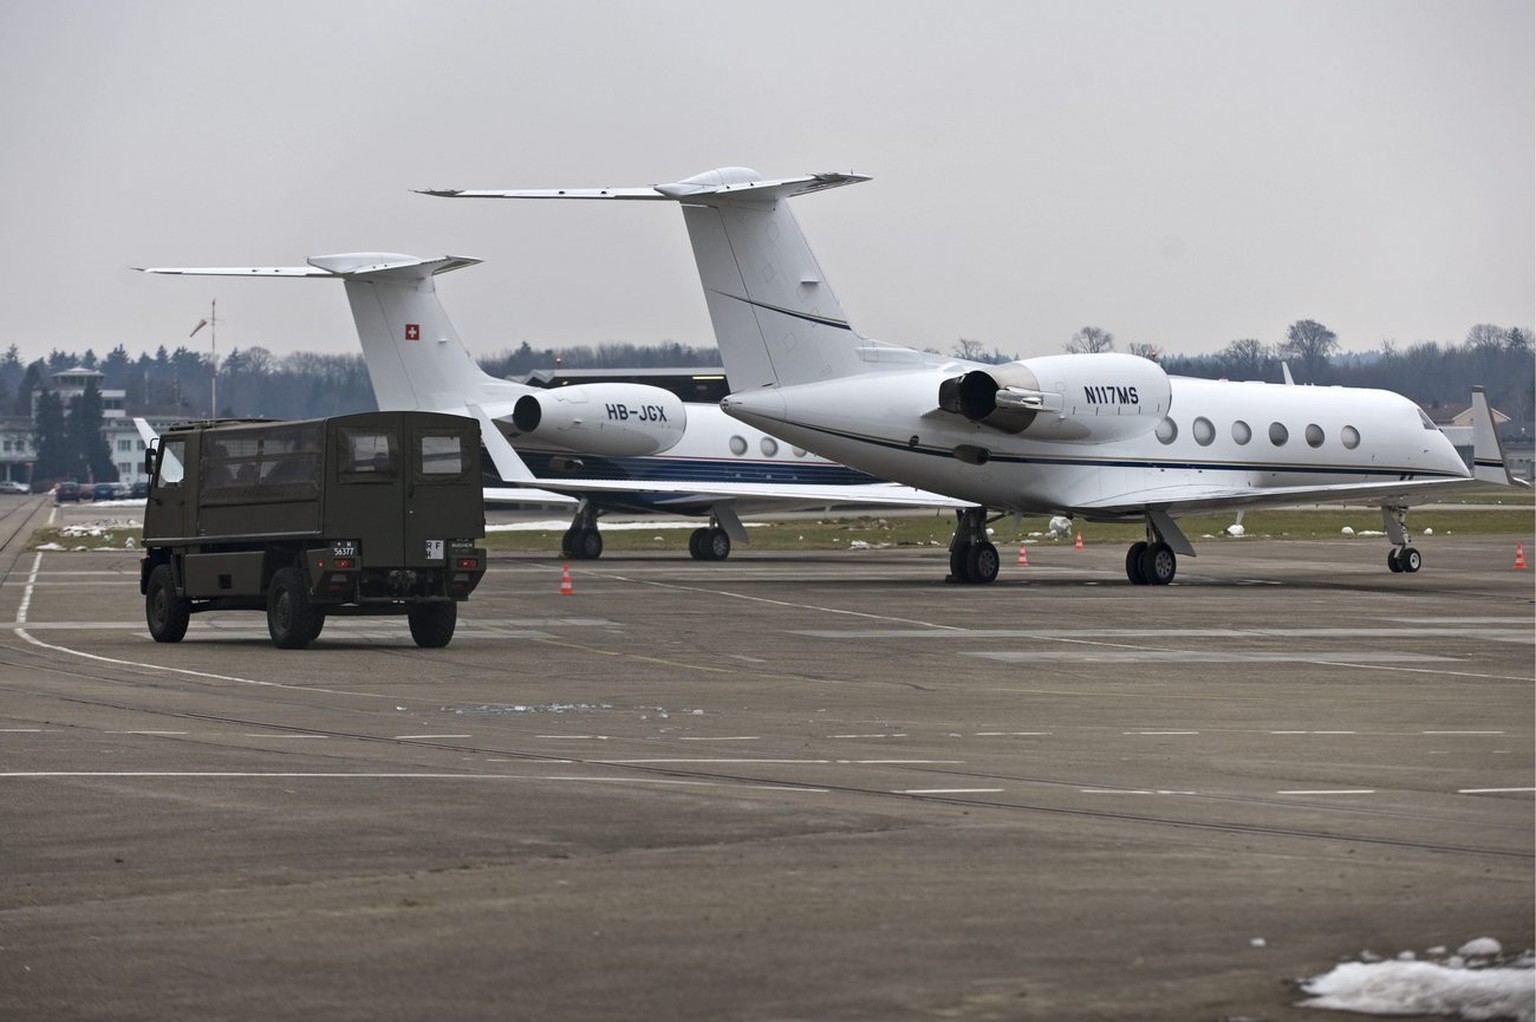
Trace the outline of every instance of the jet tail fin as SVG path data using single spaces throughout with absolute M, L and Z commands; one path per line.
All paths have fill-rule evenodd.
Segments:
M 336 279 L 344 282 L 378 407 L 387 410 L 447 411 L 462 408 L 467 399 L 493 405 L 513 400 L 522 392 L 516 385 L 494 379 L 478 367 L 458 336 L 436 294 L 433 278 L 438 274 L 479 263 L 479 259 L 451 256 L 427 258 L 391 253 L 352 253 L 312 257 L 304 266 L 276 267 L 142 267 L 143 272 L 162 274 Z
M 824 173 L 766 181 L 747 168 L 731 167 L 710 171 L 678 182 L 641 188 L 513 190 L 508 191 L 426 190 L 425 194 L 447 197 L 672 201 L 681 204 L 714 329 L 732 388 L 739 391 L 772 385 L 791 385 L 871 371 L 886 367 L 866 356 L 873 346 L 854 331 L 786 201 L 789 197 L 869 180 L 867 176 L 848 173 Z
M 1531 483 L 1514 476 L 1510 471 L 1502 442 L 1498 434 L 1492 412 L 1483 386 L 1474 386 L 1472 394 L 1473 418 L 1473 464 L 1474 476 L 1477 480 L 1505 485 L 1529 487 Z

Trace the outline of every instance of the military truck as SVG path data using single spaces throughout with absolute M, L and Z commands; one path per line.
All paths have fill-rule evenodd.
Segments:
M 153 479 L 144 514 L 141 584 L 149 632 L 156 642 L 180 642 L 194 613 L 221 610 L 265 610 L 272 643 L 283 649 L 304 648 L 318 637 L 329 615 L 403 614 L 418 647 L 446 647 L 455 631 L 458 606 L 482 579 L 487 557 L 476 541 L 485 533 L 478 422 L 470 418 L 425 412 L 374 412 L 305 421 L 218 420 L 190 422 L 169 428 L 146 453 L 145 472 Z

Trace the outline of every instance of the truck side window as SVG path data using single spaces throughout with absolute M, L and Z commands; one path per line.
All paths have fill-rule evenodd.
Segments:
M 184 477 L 185 447 L 185 440 L 170 440 L 161 442 L 158 473 L 158 483 L 162 486 L 180 485 Z
M 343 446 L 343 457 L 340 469 L 343 478 L 352 481 L 392 478 L 398 471 L 395 437 L 388 432 L 343 429 L 341 433 Z
M 417 438 L 420 475 L 438 481 L 444 481 L 461 476 L 465 469 L 467 460 L 465 456 L 462 438 L 456 434 L 442 434 L 418 433 Z

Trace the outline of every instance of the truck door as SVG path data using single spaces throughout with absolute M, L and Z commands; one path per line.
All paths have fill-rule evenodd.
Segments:
M 187 437 L 161 438 L 159 446 L 155 473 L 145 511 L 144 534 L 156 541 L 188 537 L 191 533 L 186 520 L 187 492 L 186 466 L 189 462 Z
M 471 420 L 458 419 L 429 424 L 413 423 L 409 429 L 411 456 L 412 484 L 408 491 L 406 524 L 408 554 L 413 547 L 434 563 L 441 563 L 445 551 L 432 546 L 451 539 L 476 539 L 484 534 L 483 490 L 479 474 L 479 444 L 478 425 Z

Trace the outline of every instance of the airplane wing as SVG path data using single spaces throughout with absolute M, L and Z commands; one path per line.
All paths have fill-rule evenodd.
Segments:
M 974 503 L 894 483 L 819 485 L 780 483 L 746 483 L 670 482 L 662 480 L 571 480 L 536 478 L 527 484 L 559 493 L 588 496 L 639 494 L 663 497 L 651 502 L 663 509 L 669 504 L 697 503 L 697 497 L 777 502 L 789 505 L 864 504 L 886 506 L 957 509 L 973 507 Z

